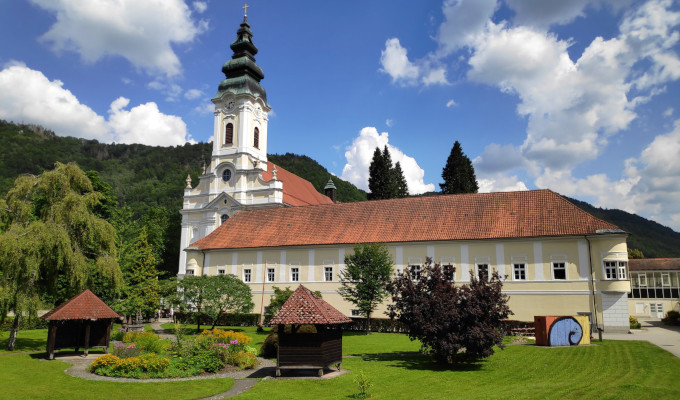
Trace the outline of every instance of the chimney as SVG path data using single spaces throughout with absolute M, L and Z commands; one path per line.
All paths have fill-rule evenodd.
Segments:
M 325 195 L 330 198 L 333 202 L 333 203 L 337 203 L 337 198 L 336 200 L 337 194 L 337 190 L 331 178 L 330 177 L 328 183 L 324 186 Z

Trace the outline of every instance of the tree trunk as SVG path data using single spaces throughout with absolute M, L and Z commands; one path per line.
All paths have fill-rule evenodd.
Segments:
M 366 335 L 369 335 L 370 327 L 370 322 L 371 312 L 369 312 L 367 313 L 366 328 Z
M 15 314 L 15 315 L 10 334 L 8 341 L 7 350 L 9 351 L 13 351 L 15 347 L 17 336 L 17 335 L 19 328 L 20 316 L 20 312 L 19 312 Z

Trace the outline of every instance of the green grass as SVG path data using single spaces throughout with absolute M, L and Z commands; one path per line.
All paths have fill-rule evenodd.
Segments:
M 353 379 L 362 369 L 374 385 L 370 391 L 373 399 L 447 399 L 454 398 L 477 399 L 523 399 L 527 398 L 568 399 L 592 398 L 603 399 L 633 399 L 652 398 L 656 400 L 680 398 L 680 385 L 676 384 L 680 373 L 680 359 L 647 342 L 619 341 L 596 342 L 592 345 L 563 348 L 549 348 L 526 345 L 511 345 L 479 363 L 444 369 L 427 356 L 407 354 L 418 350 L 420 344 L 398 334 L 345 332 L 343 342 L 343 355 L 363 355 L 343 359 L 343 368 L 351 371 L 337 378 L 326 380 L 267 380 L 257 383 L 253 389 L 237 397 L 241 399 L 293 398 L 298 399 L 348 399 L 358 391 Z M 128 399 L 183 398 L 198 398 L 226 391 L 234 382 L 229 379 L 214 379 L 194 381 L 153 383 L 126 383 L 90 381 L 71 377 L 62 372 L 68 365 L 62 362 L 40 360 L 37 355 L 0 353 L 0 380 L 3 384 L 0 398 L 73 398 L 80 396 L 91 398 L 110 397 L 112 393 L 124 393 Z M 23 349 L 43 351 L 47 330 L 20 331 Z M 238 330 L 254 338 L 252 345 L 259 348 L 269 330 L 258 334 L 255 327 L 219 327 L 226 330 Z M 173 330 L 173 324 L 163 324 L 164 329 Z M 6 343 L 7 333 L 3 333 L 1 344 Z
M 509 346 L 484 361 L 451 369 L 444 368 L 432 362 L 430 357 L 419 355 L 408 356 L 398 355 L 356 357 L 343 359 L 343 368 L 351 370 L 348 374 L 330 380 L 274 380 L 262 381 L 249 391 L 236 398 L 241 399 L 291 398 L 300 399 L 348 399 L 358 391 L 353 379 L 361 369 L 375 385 L 369 390 L 373 399 L 449 399 L 453 398 L 478 399 L 575 399 L 587 398 L 608 399 L 680 399 L 680 386 L 676 383 L 680 373 L 680 359 L 661 349 L 646 342 L 606 341 L 595 345 L 564 348 L 548 348 L 532 346 Z
M 20 330 L 17 335 L 17 339 L 15 345 L 15 352 L 36 351 L 46 351 L 47 333 L 48 329 L 37 329 L 33 330 Z M 7 345 L 9 338 L 10 331 L 0 331 L 0 354 L 4 353 L 8 353 L 7 349 Z
M 63 372 L 70 364 L 59 361 L 47 361 L 35 355 L 28 354 L 0 355 L 0 380 L 2 387 L 0 398 L 7 399 L 64 399 L 68 400 L 80 398 L 85 399 L 109 399 L 113 397 L 121 396 L 127 400 L 136 399 L 150 400 L 155 399 L 195 399 L 213 395 L 229 390 L 234 382 L 231 378 L 185 381 L 174 381 L 155 383 L 132 383 L 93 381 L 69 376 Z

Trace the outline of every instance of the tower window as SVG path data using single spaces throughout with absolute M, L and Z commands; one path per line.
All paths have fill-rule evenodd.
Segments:
M 228 182 L 231 178 L 232 177 L 232 173 L 230 169 L 225 169 L 222 174 L 222 178 L 224 182 Z
M 226 214 L 222 214 L 220 218 L 221 222 L 222 223 L 223 223 L 228 220 L 229 216 Z
M 227 144 L 232 144 L 233 142 L 233 125 L 232 123 L 228 123 L 226 126 L 225 131 L 225 139 L 224 143 Z
M 256 126 L 254 129 L 254 147 L 259 149 L 259 130 Z

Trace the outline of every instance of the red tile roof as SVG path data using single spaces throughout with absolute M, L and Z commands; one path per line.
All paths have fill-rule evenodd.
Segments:
M 262 180 L 269 182 L 273 176 L 272 172 L 274 167 L 276 167 L 277 173 L 277 180 L 283 181 L 283 202 L 292 206 L 300 206 L 326 204 L 333 204 L 332 200 L 326 196 L 319 193 L 310 182 L 268 161 L 266 171 L 262 173 Z
M 280 324 L 340 324 L 352 322 L 352 320 L 346 316 L 302 285 L 300 285 L 284 304 L 271 320 L 270 325 L 272 326 Z
M 120 316 L 88 289 L 82 292 L 66 302 L 53 309 L 41 317 L 46 320 L 67 320 L 90 319 L 114 319 Z
M 229 249 L 288 246 L 346 244 L 466 240 L 567 236 L 594 234 L 601 230 L 619 230 L 616 226 L 596 218 L 577 207 L 551 190 L 536 190 L 512 192 L 431 196 L 300 207 L 292 207 L 238 212 L 209 235 L 192 244 L 200 249 Z
M 652 259 L 629 259 L 628 264 L 629 270 L 634 271 L 641 271 L 664 270 L 676 270 L 680 271 L 680 258 L 656 258 Z

